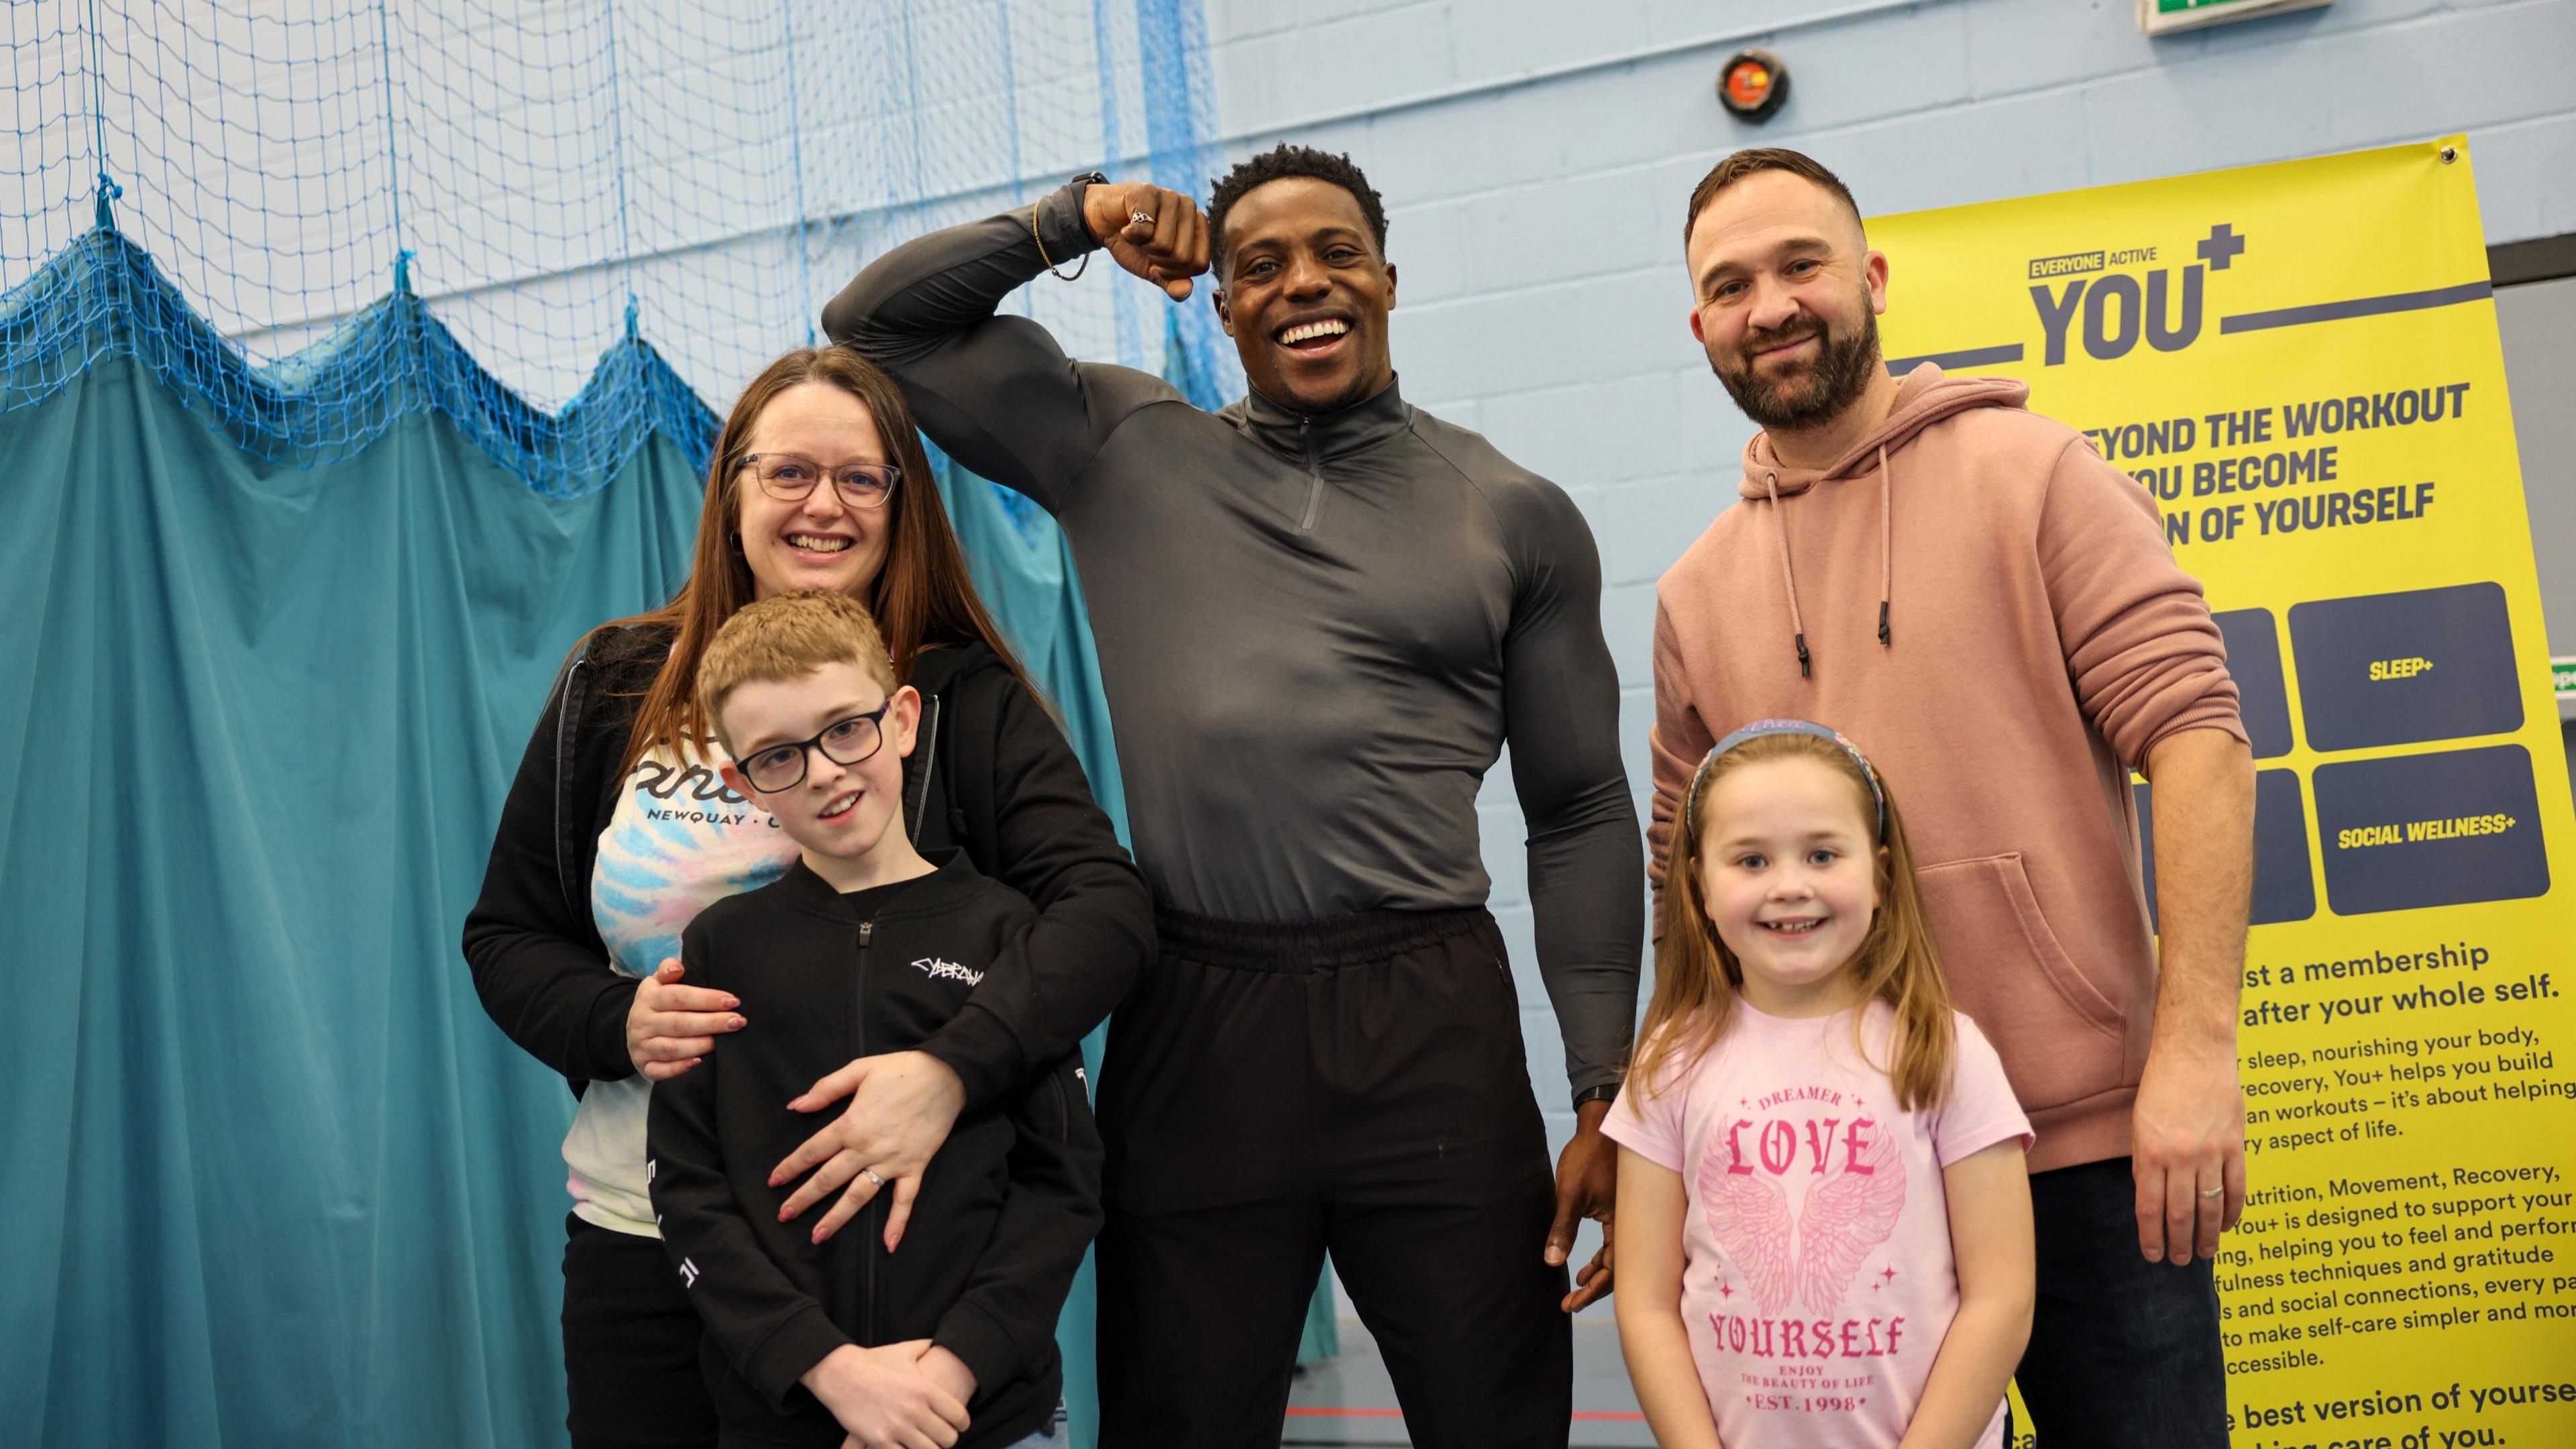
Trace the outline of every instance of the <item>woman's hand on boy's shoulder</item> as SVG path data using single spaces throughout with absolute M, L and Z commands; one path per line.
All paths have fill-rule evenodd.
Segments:
M 740 1030 L 747 1023 L 736 1013 L 740 1001 L 725 991 L 678 984 L 685 971 L 681 961 L 665 958 L 653 975 L 640 982 L 630 1005 L 625 1032 L 628 1055 L 639 1073 L 657 1083 L 680 1075 L 714 1049 L 716 1036 Z

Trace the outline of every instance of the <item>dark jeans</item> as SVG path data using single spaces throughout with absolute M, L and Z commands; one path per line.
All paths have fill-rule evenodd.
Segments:
M 2036 1241 L 2036 1303 L 2032 1334 L 2016 1376 L 2044 1449 L 2227 1449 L 2226 1388 L 2213 1264 L 2202 1258 L 2182 1267 L 2145 1261 L 2138 1244 L 2131 1161 L 2126 1157 L 2034 1174 L 2031 1179 Z
M 1112 1020 L 1098 1103 L 1107 1153 L 1107 1224 L 1098 1243 L 1102 1449 L 1274 1449 L 1280 1442 L 1299 1332 L 1327 1250 L 1383 1355 L 1413 1444 L 1424 1449 L 1564 1449 L 1569 1431 L 1572 1370 L 1565 1269 L 1545 1267 L 1539 1253 L 1554 1210 L 1553 1174 L 1524 1062 L 1518 1007 L 1497 928 L 1481 910 L 1262 925 L 1158 916 L 1162 956 Z
M 718 1438 L 718 1422 L 700 1362 L 701 1323 L 657 1239 L 616 1232 L 568 1215 L 562 1330 L 570 1407 L 567 1424 L 573 1449 L 712 1449 Z

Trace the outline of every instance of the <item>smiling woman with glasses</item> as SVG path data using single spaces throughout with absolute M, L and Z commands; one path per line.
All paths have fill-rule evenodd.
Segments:
M 1001 1100 L 1034 1066 L 1070 1052 L 1132 984 L 1152 950 L 1151 903 L 1064 737 L 977 598 L 907 405 L 884 372 L 836 346 L 782 356 L 746 388 L 716 441 L 689 578 L 664 608 L 597 628 L 572 653 L 548 701 L 504 808 L 481 896 L 465 924 L 464 948 L 488 1014 L 521 1046 L 569 1079 L 582 1100 L 564 1145 L 571 1194 L 562 1321 L 573 1446 L 715 1444 L 718 1424 L 699 1365 L 700 1322 L 660 1243 L 649 1199 L 644 1123 L 650 1084 L 691 1069 L 747 1023 L 733 997 L 680 980 L 678 935 L 707 903 L 775 879 L 796 852 L 765 809 L 722 786 L 712 733 L 694 702 L 699 663 L 716 630 L 750 601 L 793 590 L 826 588 L 858 599 L 875 618 L 897 674 L 922 695 L 922 717 L 903 770 L 906 816 L 925 856 L 962 848 L 977 871 L 1025 895 L 1040 908 L 1037 927 L 994 963 L 957 1019 L 915 1051 L 857 1059 L 796 1099 L 819 1130 L 777 1170 L 791 1216 L 839 1196 L 809 1220 L 828 1234 L 888 1186 L 899 1214 L 961 1111 Z M 882 749 L 881 712 L 844 716 L 812 740 L 759 751 L 743 772 L 764 793 L 799 784 L 815 751 L 851 764 Z

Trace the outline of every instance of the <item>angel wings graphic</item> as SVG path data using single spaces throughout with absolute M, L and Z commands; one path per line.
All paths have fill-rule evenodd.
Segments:
M 1840 1174 L 1814 1185 L 1806 1195 L 1802 1214 L 1793 1219 L 1784 1185 L 1769 1173 L 1731 1173 L 1724 1145 L 1712 1140 L 1699 1169 L 1700 1196 L 1715 1240 L 1745 1280 L 1764 1316 L 1774 1316 L 1794 1302 L 1819 1315 L 1833 1312 L 1868 1255 L 1890 1238 L 1906 1195 L 1905 1167 L 1890 1133 L 1880 1132 Z

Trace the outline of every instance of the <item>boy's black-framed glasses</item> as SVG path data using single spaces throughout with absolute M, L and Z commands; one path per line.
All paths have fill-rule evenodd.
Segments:
M 802 502 L 828 473 L 841 500 L 850 507 L 861 509 L 881 508 L 890 498 L 902 473 L 896 465 L 883 463 L 848 464 L 836 469 L 827 469 L 812 460 L 797 455 L 781 453 L 746 454 L 737 466 L 752 472 L 763 492 L 782 502 Z
M 877 709 L 833 722 L 817 735 L 801 741 L 770 746 L 739 762 L 742 773 L 755 790 L 763 794 L 779 793 L 800 785 L 807 776 L 809 751 L 819 748 L 829 761 L 852 767 L 873 756 L 883 744 L 882 719 L 893 702 L 891 698 Z

